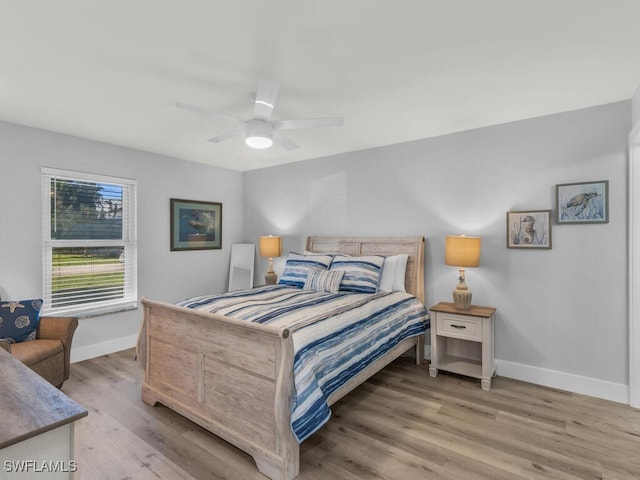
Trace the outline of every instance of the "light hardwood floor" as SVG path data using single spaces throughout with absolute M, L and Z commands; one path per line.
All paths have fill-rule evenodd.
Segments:
M 429 377 L 427 365 L 416 366 L 411 358 L 403 357 L 393 363 L 335 405 L 332 420 L 301 445 L 300 480 L 338 479 L 342 480 L 371 479 L 405 480 L 424 479 L 478 480 L 549 479 L 640 479 L 640 411 L 624 405 L 498 377 L 494 378 L 490 392 L 481 390 L 478 380 L 442 373 L 436 378 Z M 250 457 L 163 406 L 149 407 L 140 400 L 142 371 L 134 361 L 133 349 L 123 352 L 73 364 L 70 378 L 62 388 L 66 394 L 88 409 L 90 415 L 80 422 L 80 468 L 82 480 L 209 479 L 253 480 L 264 479 Z

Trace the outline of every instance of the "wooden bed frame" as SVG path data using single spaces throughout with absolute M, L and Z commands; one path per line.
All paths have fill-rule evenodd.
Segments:
M 143 298 L 144 318 L 138 353 L 145 367 L 142 400 L 152 406 L 159 402 L 198 424 L 252 456 L 260 472 L 272 479 L 290 480 L 297 476 L 299 471 L 299 446 L 291 430 L 290 420 L 293 389 L 293 342 L 288 330 L 276 328 L 194 310 Z M 327 253 L 344 253 L 355 256 L 409 254 L 405 284 L 408 291 L 424 303 L 424 237 L 397 238 L 359 237 L 308 237 L 306 247 L 309 251 Z M 420 335 L 403 341 L 332 395 L 328 403 L 334 403 L 410 348 L 415 347 L 417 364 L 423 359 L 424 336 Z

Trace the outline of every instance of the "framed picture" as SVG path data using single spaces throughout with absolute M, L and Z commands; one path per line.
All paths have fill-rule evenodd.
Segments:
M 551 210 L 537 210 L 533 211 L 511 211 L 507 212 L 507 248 L 522 248 L 551 249 Z
M 560 224 L 577 223 L 608 223 L 609 219 L 608 210 L 608 180 L 599 181 L 565 184 L 556 185 L 556 202 L 558 215 L 557 222 Z
M 171 237 L 170 246 L 171 251 L 214 249 L 222 249 L 222 203 L 174 199 L 170 199 L 170 233 Z

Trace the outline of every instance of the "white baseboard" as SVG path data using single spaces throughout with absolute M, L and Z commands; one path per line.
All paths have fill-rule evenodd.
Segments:
M 613 401 L 625 404 L 629 404 L 629 385 L 622 384 L 556 371 L 495 359 L 497 375 L 511 378 L 545 386 Z
M 80 347 L 72 348 L 70 361 L 73 363 L 113 353 L 130 348 L 135 347 L 137 342 L 137 334 L 136 334 L 125 337 L 121 337 L 100 343 Z

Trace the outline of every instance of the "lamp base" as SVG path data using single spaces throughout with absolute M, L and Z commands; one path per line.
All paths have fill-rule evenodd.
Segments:
M 277 281 L 277 275 L 275 272 L 271 271 L 266 273 L 265 278 L 266 285 L 275 285 Z
M 471 292 L 468 290 L 459 289 L 455 289 L 452 293 L 453 298 L 456 309 L 463 310 L 469 310 L 470 308 L 472 296 Z

